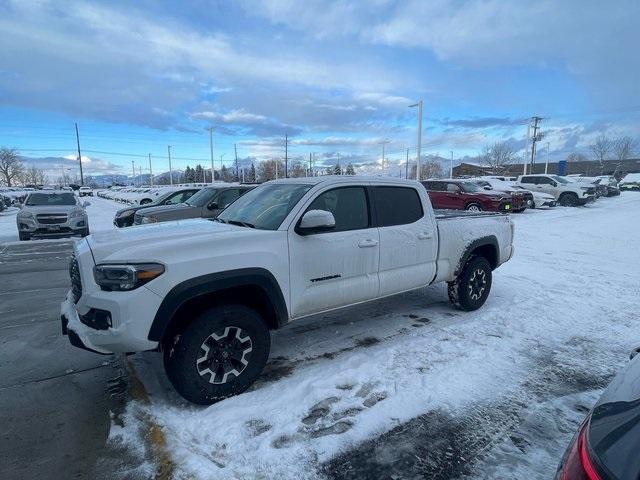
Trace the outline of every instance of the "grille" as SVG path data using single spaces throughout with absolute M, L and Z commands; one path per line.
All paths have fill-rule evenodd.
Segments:
M 79 266 L 75 255 L 72 255 L 69 267 L 69 271 L 71 282 L 71 288 L 74 304 L 78 302 L 82 295 L 82 288 L 80 272 Z
M 61 224 L 66 223 L 67 219 L 67 214 L 40 214 L 36 216 L 37 220 L 40 224 Z

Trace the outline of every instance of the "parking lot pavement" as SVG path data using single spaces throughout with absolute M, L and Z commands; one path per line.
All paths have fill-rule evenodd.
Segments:
M 68 288 L 68 259 L 72 249 L 72 241 L 36 242 L 0 245 L 0 459 L 0 476 L 3 480 L 42 478 L 93 478 L 92 470 L 96 461 L 103 452 L 110 425 L 110 411 L 119 400 L 110 397 L 106 391 L 108 380 L 117 375 L 117 365 L 111 356 L 100 356 L 71 347 L 66 337 L 61 336 L 59 304 Z

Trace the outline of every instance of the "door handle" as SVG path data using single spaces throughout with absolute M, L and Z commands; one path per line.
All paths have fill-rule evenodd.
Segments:
M 422 232 L 417 235 L 418 239 L 423 240 L 431 239 L 433 236 L 434 235 L 430 232 Z
M 367 248 L 374 247 L 378 245 L 378 241 L 374 239 L 363 239 L 365 240 L 360 240 L 357 245 L 361 248 Z

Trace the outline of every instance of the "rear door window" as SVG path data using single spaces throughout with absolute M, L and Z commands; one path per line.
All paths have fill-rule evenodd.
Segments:
M 414 188 L 406 187 L 393 187 L 381 186 L 373 188 L 375 201 L 377 221 L 377 225 L 381 227 L 410 224 L 415 222 L 423 217 L 423 209 L 419 194 Z

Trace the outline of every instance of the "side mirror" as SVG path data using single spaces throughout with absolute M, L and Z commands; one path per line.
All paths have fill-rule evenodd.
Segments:
M 172 203 L 172 201 L 171 200 L 167 200 L 162 203 L 165 205 L 171 205 Z
M 335 228 L 335 219 L 332 213 L 324 210 L 311 210 L 306 212 L 301 219 L 300 223 L 296 230 L 301 235 L 305 235 L 310 234 L 330 231 Z
M 208 204 L 207 207 L 208 210 L 215 210 L 219 208 L 218 203 L 216 202 L 212 202 Z
M 84 208 L 85 208 L 91 205 L 91 203 L 87 201 L 85 201 L 85 203 L 84 201 L 82 205 L 83 207 Z
M 553 187 L 557 187 L 557 183 L 555 182 L 553 182 L 551 183 Z

